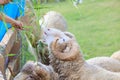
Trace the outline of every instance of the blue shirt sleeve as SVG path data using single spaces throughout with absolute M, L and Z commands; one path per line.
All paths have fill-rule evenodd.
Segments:
M 25 11 L 25 4 L 26 4 L 25 0 L 12 0 L 13 3 L 17 4 L 18 8 L 19 6 L 20 14 L 19 15 L 23 16 Z

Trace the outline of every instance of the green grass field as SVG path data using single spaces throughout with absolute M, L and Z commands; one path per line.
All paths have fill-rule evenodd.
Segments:
M 36 10 L 39 17 L 43 15 L 47 12 L 53 10 L 58 12 L 62 14 L 65 18 L 68 24 L 68 31 L 74 34 L 77 40 L 80 45 L 82 51 L 86 59 L 98 56 L 109 56 L 114 52 L 118 50 L 120 50 L 120 1 L 118 0 L 83 0 L 83 3 L 79 5 L 78 4 L 78 8 L 75 8 L 73 5 L 71 0 L 67 0 L 59 3 L 50 3 L 39 5 L 34 6 L 37 7 L 43 7 L 42 9 Z

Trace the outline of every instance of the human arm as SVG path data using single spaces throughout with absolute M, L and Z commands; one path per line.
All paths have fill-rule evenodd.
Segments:
M 4 20 L 4 21 L 9 23 L 16 28 L 23 30 L 21 29 L 23 29 L 23 25 L 21 21 L 16 21 L 18 20 L 13 19 L 6 15 L 2 13 L 0 13 L 0 20 Z
M 0 5 L 6 4 L 12 0 L 0 0 Z

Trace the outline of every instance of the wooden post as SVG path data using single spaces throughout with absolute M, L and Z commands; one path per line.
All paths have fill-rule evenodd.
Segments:
M 4 55 L 5 55 L 9 53 L 16 39 L 16 34 L 17 36 L 16 32 L 17 33 L 14 29 L 14 31 L 11 29 L 9 29 L 0 43 L 0 46 L 4 48 L 4 53 L 3 51 Z
M 13 46 L 10 52 L 10 54 L 15 54 L 15 56 L 9 56 L 9 62 L 8 67 L 11 71 L 10 80 L 13 80 L 13 77 L 15 77 L 16 73 L 17 75 L 20 70 L 20 57 L 21 45 L 22 41 L 21 43 L 21 37 L 17 36 L 17 40 L 15 41 Z M 19 35 L 18 33 L 17 35 Z
M 16 39 L 17 34 L 16 30 L 9 29 L 6 33 L 1 42 L 0 43 L 0 48 L 3 48 L 1 49 L 0 50 L 0 70 L 5 77 L 5 73 L 6 61 L 7 63 L 6 58 L 9 56 L 7 56 L 10 52 Z
M 5 61 L 3 56 L 4 55 L 0 54 L 0 70 L 4 76 L 5 73 L 4 68 L 5 67 L 4 64 Z

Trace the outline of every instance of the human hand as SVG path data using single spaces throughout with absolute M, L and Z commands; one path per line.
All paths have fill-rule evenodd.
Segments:
M 18 29 L 23 30 L 23 23 L 20 21 L 16 21 L 11 25 Z
M 0 0 L 0 3 L 1 5 L 6 4 L 11 1 L 9 0 Z

